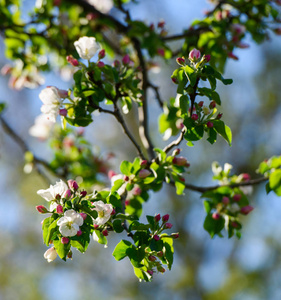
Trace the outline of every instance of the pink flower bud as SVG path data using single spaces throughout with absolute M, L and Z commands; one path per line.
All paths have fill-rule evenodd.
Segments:
M 245 43 L 239 43 L 238 42 L 237 47 L 241 49 L 246 49 L 250 47 L 250 45 Z
M 155 241 L 159 241 L 160 239 L 161 238 L 157 235 L 154 235 L 153 238 Z
M 150 171 L 146 169 L 143 169 L 139 171 L 138 177 L 141 179 L 143 179 L 149 176 L 151 173 Z
M 129 181 L 129 177 L 126 175 L 124 175 L 124 181 Z
M 68 62 L 72 65 L 76 67 L 77 65 L 78 67 L 79 63 L 77 59 L 73 58 L 73 56 L 69 55 L 71 56 L 67 56 L 66 58 Z
M 97 65 L 99 68 L 103 68 L 105 65 L 102 61 L 98 61 L 97 64 Z
M 157 214 L 154 218 L 156 222 L 159 222 L 161 218 L 160 214 Z
M 176 155 L 180 154 L 181 150 L 182 149 L 177 148 L 173 151 L 172 156 L 176 156 Z
M 215 220 L 219 220 L 220 218 L 220 214 L 217 212 L 215 212 L 212 214 L 212 218 Z
M 201 56 L 201 55 L 200 51 L 194 48 L 194 49 L 190 51 L 189 55 L 189 59 L 192 61 L 197 61 Z
M 105 56 L 105 49 L 103 49 L 99 51 L 98 56 L 99 59 L 103 59 Z
M 207 123 L 207 127 L 210 128 L 214 127 L 213 126 L 213 123 L 209 121 Z
M 157 268 L 160 273 L 165 273 L 166 269 L 165 271 L 165 268 L 161 267 L 159 267 Z
M 71 179 L 69 180 L 68 181 L 68 185 L 70 189 L 78 190 L 79 187 L 76 181 Z
M 118 174 L 116 173 L 112 170 L 109 170 L 108 173 L 108 178 L 110 179 L 114 176 Z
M 179 65 L 181 66 L 185 65 L 185 58 L 183 57 L 178 57 L 176 60 Z
M 84 221 L 87 217 L 87 214 L 82 212 L 81 214 L 80 212 L 80 214 Z
M 58 193 L 55 197 L 56 200 L 60 200 L 61 199 L 61 195 L 59 194 Z
M 196 114 L 192 114 L 191 119 L 195 121 L 198 120 L 198 115 Z
M 70 250 L 67 255 L 67 258 L 72 259 L 72 251 Z
M 129 65 L 129 64 L 131 60 L 130 61 L 130 57 L 127 53 L 122 59 L 122 63 L 125 65 Z
M 115 68 L 119 68 L 121 64 L 120 61 L 116 60 L 115 60 L 113 64 L 113 65 Z
M 181 182 L 185 182 L 185 178 L 180 176 L 178 178 Z M 185 166 L 190 166 L 188 164 Z
M 243 173 L 242 175 L 243 181 L 249 181 L 251 178 L 251 176 L 247 173 Z
M 78 237 L 82 235 L 82 232 L 80 228 L 77 232 L 76 236 L 78 236 Z
M 130 205 L 130 200 L 127 199 L 127 201 L 126 199 L 124 203 L 125 205 L 126 206 Z
M 204 55 L 204 60 L 205 62 L 209 62 L 211 58 L 211 55 Z
M 159 27 L 157 28 L 163 28 L 165 25 L 165 21 L 163 20 L 159 22 L 158 22 L 157 26 Z
M 157 258 L 154 256 L 152 255 L 148 257 L 149 260 L 153 262 L 156 261 Z
M 107 231 L 106 229 L 102 231 L 103 236 L 108 236 L 108 229 Z
M 175 239 L 179 238 L 179 233 L 172 233 L 171 235 L 173 239 Z
M 149 27 L 150 31 L 153 31 L 155 28 L 154 24 L 152 22 Z
M 212 109 L 216 107 L 216 102 L 215 101 L 211 101 L 211 102 L 209 106 L 210 109 Z
M 66 191 L 63 196 L 63 198 L 69 199 L 70 198 L 72 194 L 70 189 L 66 190 Z
M 62 214 L 63 212 L 63 206 L 61 205 L 57 205 L 56 210 L 56 211 L 58 214 Z
M 60 109 L 59 112 L 60 115 L 65 117 L 66 115 L 67 117 L 67 109 Z
M 65 237 L 63 237 L 62 236 L 61 241 L 63 244 L 68 244 L 69 242 L 69 238 Z
M 183 157 L 174 157 L 173 160 L 173 164 L 179 166 L 186 166 L 187 163 L 187 159 Z
M 95 230 L 97 230 L 99 227 L 99 225 L 95 224 L 93 225 Z
M 81 191 L 80 193 L 81 197 L 85 197 L 87 195 L 87 191 Z
M 133 191 L 133 195 L 137 196 L 140 195 L 141 195 L 142 191 L 140 187 L 136 186 L 138 187 L 135 187 Z
M 142 160 L 141 164 L 139 165 L 143 166 L 146 166 L 147 164 L 147 160 Z
M 67 90 L 57 89 L 58 91 L 58 93 L 60 97 L 65 99 L 66 98 L 68 97 L 68 91 Z
M 115 211 L 114 207 L 111 213 L 111 215 L 115 215 L 116 213 L 116 209 Z
M 247 206 L 245 206 L 241 208 L 240 212 L 245 215 L 249 214 L 249 213 L 255 208 L 249 205 Z
M 147 274 L 148 272 L 152 277 L 153 273 L 153 270 L 147 270 Z
M 176 84 L 178 84 L 178 81 L 176 77 L 171 77 L 171 80 Z
M 221 119 L 221 118 L 223 114 L 221 113 L 219 113 L 216 118 L 217 120 Z
M 157 48 L 157 54 L 160 56 L 164 57 L 165 55 L 165 50 L 163 48 L 159 48 L 158 50 Z
M 40 206 L 36 206 L 36 210 L 40 213 L 45 214 L 43 213 L 48 213 L 49 212 L 46 207 L 42 206 L 44 205 L 38 205 Z
M 7 64 L 3 66 L 1 70 L 1 74 L 4 76 L 10 74 L 12 71 L 12 67 L 9 65 Z
M 163 216 L 162 219 L 163 222 L 168 222 L 169 218 L 169 214 L 167 214 Z
M 233 197 L 233 201 L 238 202 L 241 200 L 242 195 L 240 194 L 235 194 Z
M 165 226 L 166 229 L 171 229 L 173 225 L 174 224 L 168 223 L 166 223 Z
M 159 257 L 163 257 L 164 253 L 163 255 L 163 251 L 159 251 L 158 253 L 157 251 L 157 256 Z
M 238 228 L 239 226 L 240 225 L 236 222 L 231 222 L 230 225 L 234 228 Z
M 222 203 L 225 205 L 228 205 L 230 201 L 228 197 L 224 196 L 222 199 Z
M 199 107 L 203 107 L 204 103 L 203 101 L 200 101 L 198 104 Z
M 236 60 L 240 59 L 239 58 L 231 52 L 230 52 L 226 55 L 230 58 Z

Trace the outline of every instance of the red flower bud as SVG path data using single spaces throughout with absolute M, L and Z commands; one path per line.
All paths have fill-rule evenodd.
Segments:
M 44 213 L 42 214 L 47 213 L 49 212 L 46 207 L 42 206 L 44 205 L 38 205 L 40 206 L 36 206 L 36 210 L 40 213 Z
M 192 61 L 197 61 L 201 56 L 201 55 L 200 51 L 194 48 L 194 49 L 190 51 L 189 55 L 189 59 Z
M 60 109 L 59 112 L 60 115 L 65 117 L 66 115 L 67 117 L 67 109 Z
M 198 115 L 196 114 L 192 114 L 191 119 L 195 121 L 198 120 Z
M 125 65 L 129 65 L 130 61 L 131 61 L 129 56 L 127 53 L 122 59 L 122 63 Z
M 106 229 L 102 231 L 103 236 L 108 236 L 108 231 Z
M 102 61 L 98 61 L 97 64 L 97 65 L 99 68 L 103 68 L 105 65 Z
M 203 107 L 204 103 L 203 101 L 200 101 L 198 104 L 199 107 Z
M 65 237 L 63 237 L 62 236 L 61 241 L 63 244 L 68 244 L 69 242 L 69 238 Z
M 204 60 L 205 62 L 209 62 L 211 58 L 211 55 L 204 55 Z
M 70 198 L 72 194 L 70 189 L 69 189 L 64 193 L 63 197 L 67 199 L 69 199 Z
M 162 219 L 163 222 L 167 222 L 169 219 L 169 214 L 167 214 L 163 216 Z
M 222 203 L 226 205 L 229 204 L 230 201 L 228 197 L 224 196 L 222 200 Z
M 74 56 L 69 55 L 71 56 L 67 56 L 66 58 L 69 63 L 74 66 L 78 66 L 79 64 L 78 60 L 74 58 L 72 57 Z
M 160 239 L 161 238 L 157 235 L 154 235 L 153 238 L 155 241 L 159 241 Z
M 249 213 L 255 208 L 249 205 L 247 206 L 245 206 L 241 208 L 240 212 L 245 215 L 249 214 Z
M 216 118 L 217 120 L 221 119 L 221 118 L 223 114 L 221 113 L 219 113 Z
M 158 22 L 157 26 L 159 27 L 157 28 L 163 28 L 165 25 L 165 21 L 162 21 Z
M 175 239 L 179 238 L 179 233 L 173 233 L 170 235 L 174 238 L 172 239 Z
M 98 56 L 99 59 L 103 59 L 105 56 L 105 49 L 103 49 L 99 51 Z
M 166 223 L 165 226 L 166 229 L 171 229 L 173 225 L 174 224 L 168 223 Z
M 126 205 L 124 206 L 128 206 L 130 204 L 130 200 L 125 200 L 124 204 Z
M 147 160 L 142 160 L 141 164 L 139 165 L 143 166 L 146 166 L 147 164 Z
M 153 273 L 153 270 L 147 270 L 147 274 L 148 272 L 152 277 Z
M 116 213 L 116 209 L 115 211 L 114 207 L 111 213 L 111 215 L 115 215 Z
M 238 228 L 239 226 L 240 225 L 236 222 L 231 222 L 230 225 L 234 228 Z
M 187 159 L 183 157 L 174 157 L 173 160 L 173 164 L 179 166 L 186 166 L 187 163 Z
M 69 188 L 74 190 L 78 190 L 79 187 L 76 181 L 71 179 L 69 181 L 68 179 L 68 184 Z
M 141 194 L 142 192 L 141 188 L 137 186 L 138 187 L 135 187 L 133 191 L 133 195 L 137 196 Z
M 212 109 L 216 107 L 216 102 L 215 101 L 211 101 L 211 102 L 209 106 L 210 109 Z
M 235 194 L 233 197 L 233 201 L 238 202 L 241 200 L 242 195 L 240 194 Z
M 95 224 L 93 225 L 95 230 L 97 230 L 99 227 L 99 225 Z
M 82 212 L 81 214 L 80 212 L 80 214 L 84 221 L 87 217 L 87 214 Z
M 215 221 L 216 220 L 220 219 L 220 214 L 218 212 L 214 212 L 212 215 L 212 217 Z
M 157 54 L 160 56 L 164 57 L 165 55 L 165 50 L 161 48 L 159 49 L 157 49 Z
M 171 77 L 172 81 L 176 84 L 178 84 L 178 81 L 176 77 Z
M 82 196 L 80 197 L 85 197 L 87 195 L 87 191 L 81 191 L 80 195 Z
M 239 58 L 231 52 L 230 52 L 226 55 L 230 58 L 236 60 L 240 59 Z
M 163 251 L 159 251 L 158 253 L 157 251 L 157 256 L 159 257 L 163 257 L 164 253 L 163 255 Z
M 157 214 L 154 218 L 156 222 L 159 222 L 161 218 L 160 214 Z
M 129 181 L 129 177 L 126 175 L 124 175 L 124 181 Z
M 177 148 L 173 151 L 172 156 L 176 156 L 176 155 L 180 154 L 181 150 L 182 149 Z
M 82 232 L 80 228 L 77 232 L 76 236 L 81 236 L 82 234 Z
M 178 57 L 176 60 L 179 65 L 181 66 L 185 65 L 185 58 L 183 57 Z
M 58 214 L 62 214 L 63 212 L 63 206 L 61 205 L 57 205 L 56 210 L 56 211 Z
M 143 179 L 149 176 L 151 173 L 150 171 L 146 169 L 143 169 L 139 171 L 138 177 L 141 179 Z
M 242 174 L 243 178 L 243 181 L 248 181 L 252 178 L 251 177 L 248 173 L 244 173 Z
M 120 61 L 116 60 L 115 60 L 113 64 L 115 68 L 119 68 L 121 64 Z
M 207 127 L 210 128 L 214 127 L 213 126 L 213 123 L 209 121 L 207 123 Z
M 153 262 L 156 261 L 157 258 L 154 256 L 152 255 L 148 257 L 149 260 Z

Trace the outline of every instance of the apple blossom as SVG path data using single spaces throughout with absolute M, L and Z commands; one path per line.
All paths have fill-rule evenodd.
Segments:
M 192 61 L 197 61 L 201 56 L 201 55 L 200 51 L 194 48 L 194 49 L 190 51 L 189 55 L 189 59 Z
M 98 214 L 98 217 L 95 219 L 93 219 L 93 223 L 98 225 L 102 225 L 104 224 L 110 219 L 113 208 L 111 204 L 106 204 L 102 201 L 101 200 L 99 201 L 94 202 L 95 208 L 92 210 L 96 210 Z
M 65 237 L 71 237 L 76 235 L 80 228 L 78 227 L 82 226 L 84 221 L 81 215 L 72 209 L 70 210 L 68 210 L 64 213 L 64 217 L 60 218 L 57 223 L 58 227 L 59 225 L 59 230 L 61 234 Z
M 100 48 L 100 45 L 97 43 L 95 38 L 94 37 L 90 37 L 84 36 L 85 37 L 80 37 L 79 40 L 78 40 L 74 42 L 74 45 L 80 57 L 80 58 L 84 59 L 89 60 L 95 55 Z
M 47 259 L 48 262 L 51 262 L 56 259 L 57 255 L 57 253 L 54 247 L 52 247 L 48 249 L 44 254 L 44 258 Z
M 43 104 L 41 108 L 41 112 L 46 115 L 48 119 L 52 122 L 56 123 L 56 118 L 59 113 L 59 111 L 61 103 L 61 98 L 56 87 L 47 87 L 40 92 L 39 97 Z
M 35 118 L 35 123 L 29 130 L 29 134 L 34 137 L 44 140 L 48 138 L 52 129 L 54 125 L 54 123 L 50 120 L 49 120 L 45 114 L 41 114 Z
M 139 178 L 143 179 L 149 176 L 151 173 L 150 171 L 146 169 L 142 169 L 142 171 L 141 169 L 138 175 Z
M 37 191 L 37 194 L 43 198 L 48 202 L 56 200 L 57 195 L 61 196 L 62 197 L 68 189 L 68 187 L 61 179 L 58 183 L 57 181 L 55 185 L 50 185 L 50 188 L 45 190 L 42 189 Z M 54 205 L 56 206 L 52 209 L 56 208 L 57 205 Z
M 113 5 L 113 1 L 111 0 L 88 0 L 88 2 L 92 5 L 98 10 L 103 13 L 107 13 L 112 9 Z

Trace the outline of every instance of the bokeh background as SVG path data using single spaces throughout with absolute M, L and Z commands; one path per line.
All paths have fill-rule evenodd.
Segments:
M 35 191 L 48 186 L 36 172 L 25 174 L 23 153 L 16 143 L 0 128 L 0 298 L 5 300 L 90 299 L 139 299 L 238 300 L 281 300 L 281 200 L 272 194 L 266 195 L 264 186 L 256 187 L 251 198 L 255 210 L 243 220 L 244 227 L 242 239 L 210 238 L 203 228 L 204 210 L 199 193 L 186 191 L 184 196 L 176 196 L 173 188 L 168 187 L 156 194 L 151 194 L 151 198 L 144 208 L 144 214 L 169 213 L 173 229 L 180 232 L 180 239 L 175 242 L 175 260 L 172 271 L 157 275 L 151 283 L 139 283 L 135 276 L 128 260 L 116 262 L 111 254 L 119 239 L 111 233 L 108 249 L 92 241 L 86 254 L 75 252 L 72 261 L 63 262 L 57 259 L 49 265 L 42 256 L 47 248 L 43 245 L 40 224 L 43 217 L 36 212 L 35 206 L 44 203 Z M 211 163 L 215 161 L 233 164 L 235 173 L 248 172 L 255 178 L 255 171 L 260 161 L 275 154 L 280 155 L 281 106 L 280 101 L 281 87 L 280 83 L 281 73 L 280 40 L 272 35 L 270 41 L 258 46 L 249 39 L 250 49 L 236 51 L 239 61 L 228 61 L 224 77 L 234 79 L 232 86 L 220 86 L 224 118 L 233 131 L 233 144 L 231 148 L 221 139 L 212 147 L 205 141 L 199 142 L 191 149 L 182 144 L 183 153 L 191 162 L 190 174 L 187 181 L 199 185 L 212 185 Z M 37 156 L 47 159 L 52 156 L 48 143 L 39 141 L 29 135 L 28 131 L 40 111 L 41 103 L 38 96 L 41 89 L 16 91 L 8 89 L 8 78 L 0 77 L 1 99 L 9 104 L 4 116 L 15 131 L 22 137 Z M 137 6 L 132 5 L 132 17 L 154 23 L 164 18 L 170 34 L 179 32 L 188 26 L 192 20 L 202 17 L 209 4 L 202 0 L 191 1 L 177 0 L 141 0 Z M 97 116 L 84 135 L 101 154 L 114 152 L 116 157 L 112 162 L 112 169 L 118 172 L 118 161 L 135 157 L 134 151 L 111 116 Z M 174 61 L 167 65 L 158 59 L 161 69 L 160 73 L 149 73 L 151 80 L 160 87 L 161 96 L 166 101 L 176 93 L 175 86 L 171 83 L 170 76 L 176 65 Z M 149 100 L 150 108 L 150 127 L 155 143 L 163 147 L 166 143 L 158 133 L 157 122 L 160 111 L 152 93 Z M 71 86 L 71 81 L 63 81 L 56 72 L 45 76 L 45 86 L 54 85 L 66 89 Z M 5 64 L 3 42 L 0 38 L 0 68 Z M 23 7 L 25 13 L 34 5 L 34 1 L 26 0 Z M 130 125 L 134 127 L 134 111 L 129 116 Z

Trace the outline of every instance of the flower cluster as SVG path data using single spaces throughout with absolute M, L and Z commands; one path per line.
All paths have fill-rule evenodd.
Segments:
M 51 213 L 50 217 L 44 219 L 42 228 L 43 232 L 44 242 L 46 245 L 53 244 L 51 248 L 47 250 L 44 256 L 49 262 L 54 260 L 58 254 L 62 260 L 72 257 L 71 247 L 77 248 L 81 253 L 85 252 L 90 241 L 90 235 L 93 235 L 93 238 L 96 239 L 97 232 L 105 232 L 108 222 L 112 216 L 114 211 L 112 204 L 99 201 L 88 196 L 86 191 L 80 191 L 76 180 L 69 180 L 67 184 L 61 180 L 45 190 L 40 190 L 36 193 L 50 203 L 49 209 L 42 205 L 36 207 L 37 211 L 42 214 Z

